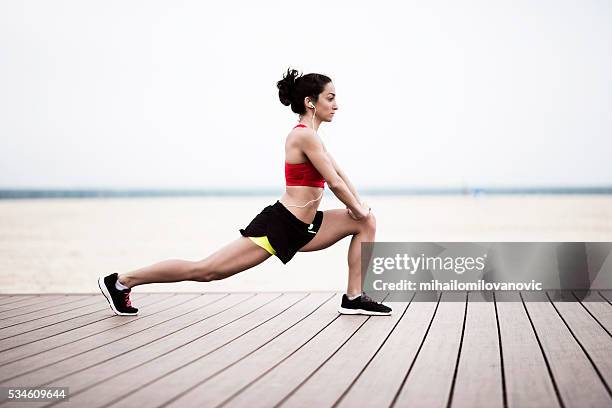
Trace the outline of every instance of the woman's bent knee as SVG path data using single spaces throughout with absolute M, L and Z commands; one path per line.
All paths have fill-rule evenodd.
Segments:
M 368 217 L 364 220 L 363 221 L 362 228 L 364 232 L 371 233 L 376 232 L 376 219 L 373 213 L 370 213 Z

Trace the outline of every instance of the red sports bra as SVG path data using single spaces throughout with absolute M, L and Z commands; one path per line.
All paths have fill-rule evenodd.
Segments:
M 285 177 L 287 186 L 301 186 L 324 187 L 325 180 L 309 160 L 303 163 L 292 164 L 285 162 Z M 308 127 L 302 124 L 298 124 L 293 128 L 300 127 Z

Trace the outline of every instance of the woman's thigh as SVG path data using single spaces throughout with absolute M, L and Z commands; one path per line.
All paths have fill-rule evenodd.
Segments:
M 322 223 L 315 237 L 300 249 L 299 252 L 307 252 L 320 250 L 328 247 L 347 236 L 359 233 L 363 228 L 365 220 L 354 220 L 348 213 L 346 209 L 332 209 L 323 211 L 323 216 Z

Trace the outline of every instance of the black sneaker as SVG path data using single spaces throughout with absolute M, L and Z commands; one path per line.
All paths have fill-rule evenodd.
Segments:
M 131 288 L 123 290 L 119 290 L 114 286 L 118 278 L 118 273 L 114 273 L 103 278 L 102 276 L 98 278 L 98 285 L 102 293 L 105 297 L 114 313 L 118 315 L 137 315 L 138 309 L 133 307 L 129 298 Z
M 341 314 L 351 314 L 374 315 L 391 315 L 392 309 L 379 302 L 376 302 L 364 293 L 360 296 L 350 301 L 346 294 L 343 295 L 341 305 L 338 311 Z

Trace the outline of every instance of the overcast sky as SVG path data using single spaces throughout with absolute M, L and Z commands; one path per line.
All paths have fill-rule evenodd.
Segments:
M 278 100 L 276 84 L 288 66 L 329 75 L 336 86 L 339 109 L 332 123 L 325 123 L 318 130 L 328 149 L 358 187 L 561 186 L 612 186 L 612 4 L 609 0 L 441 1 L 296 2 L 278 1 L 45 1 L 5 0 L 0 3 L 0 188 L 281 188 L 284 184 L 284 139 L 298 118 Z

